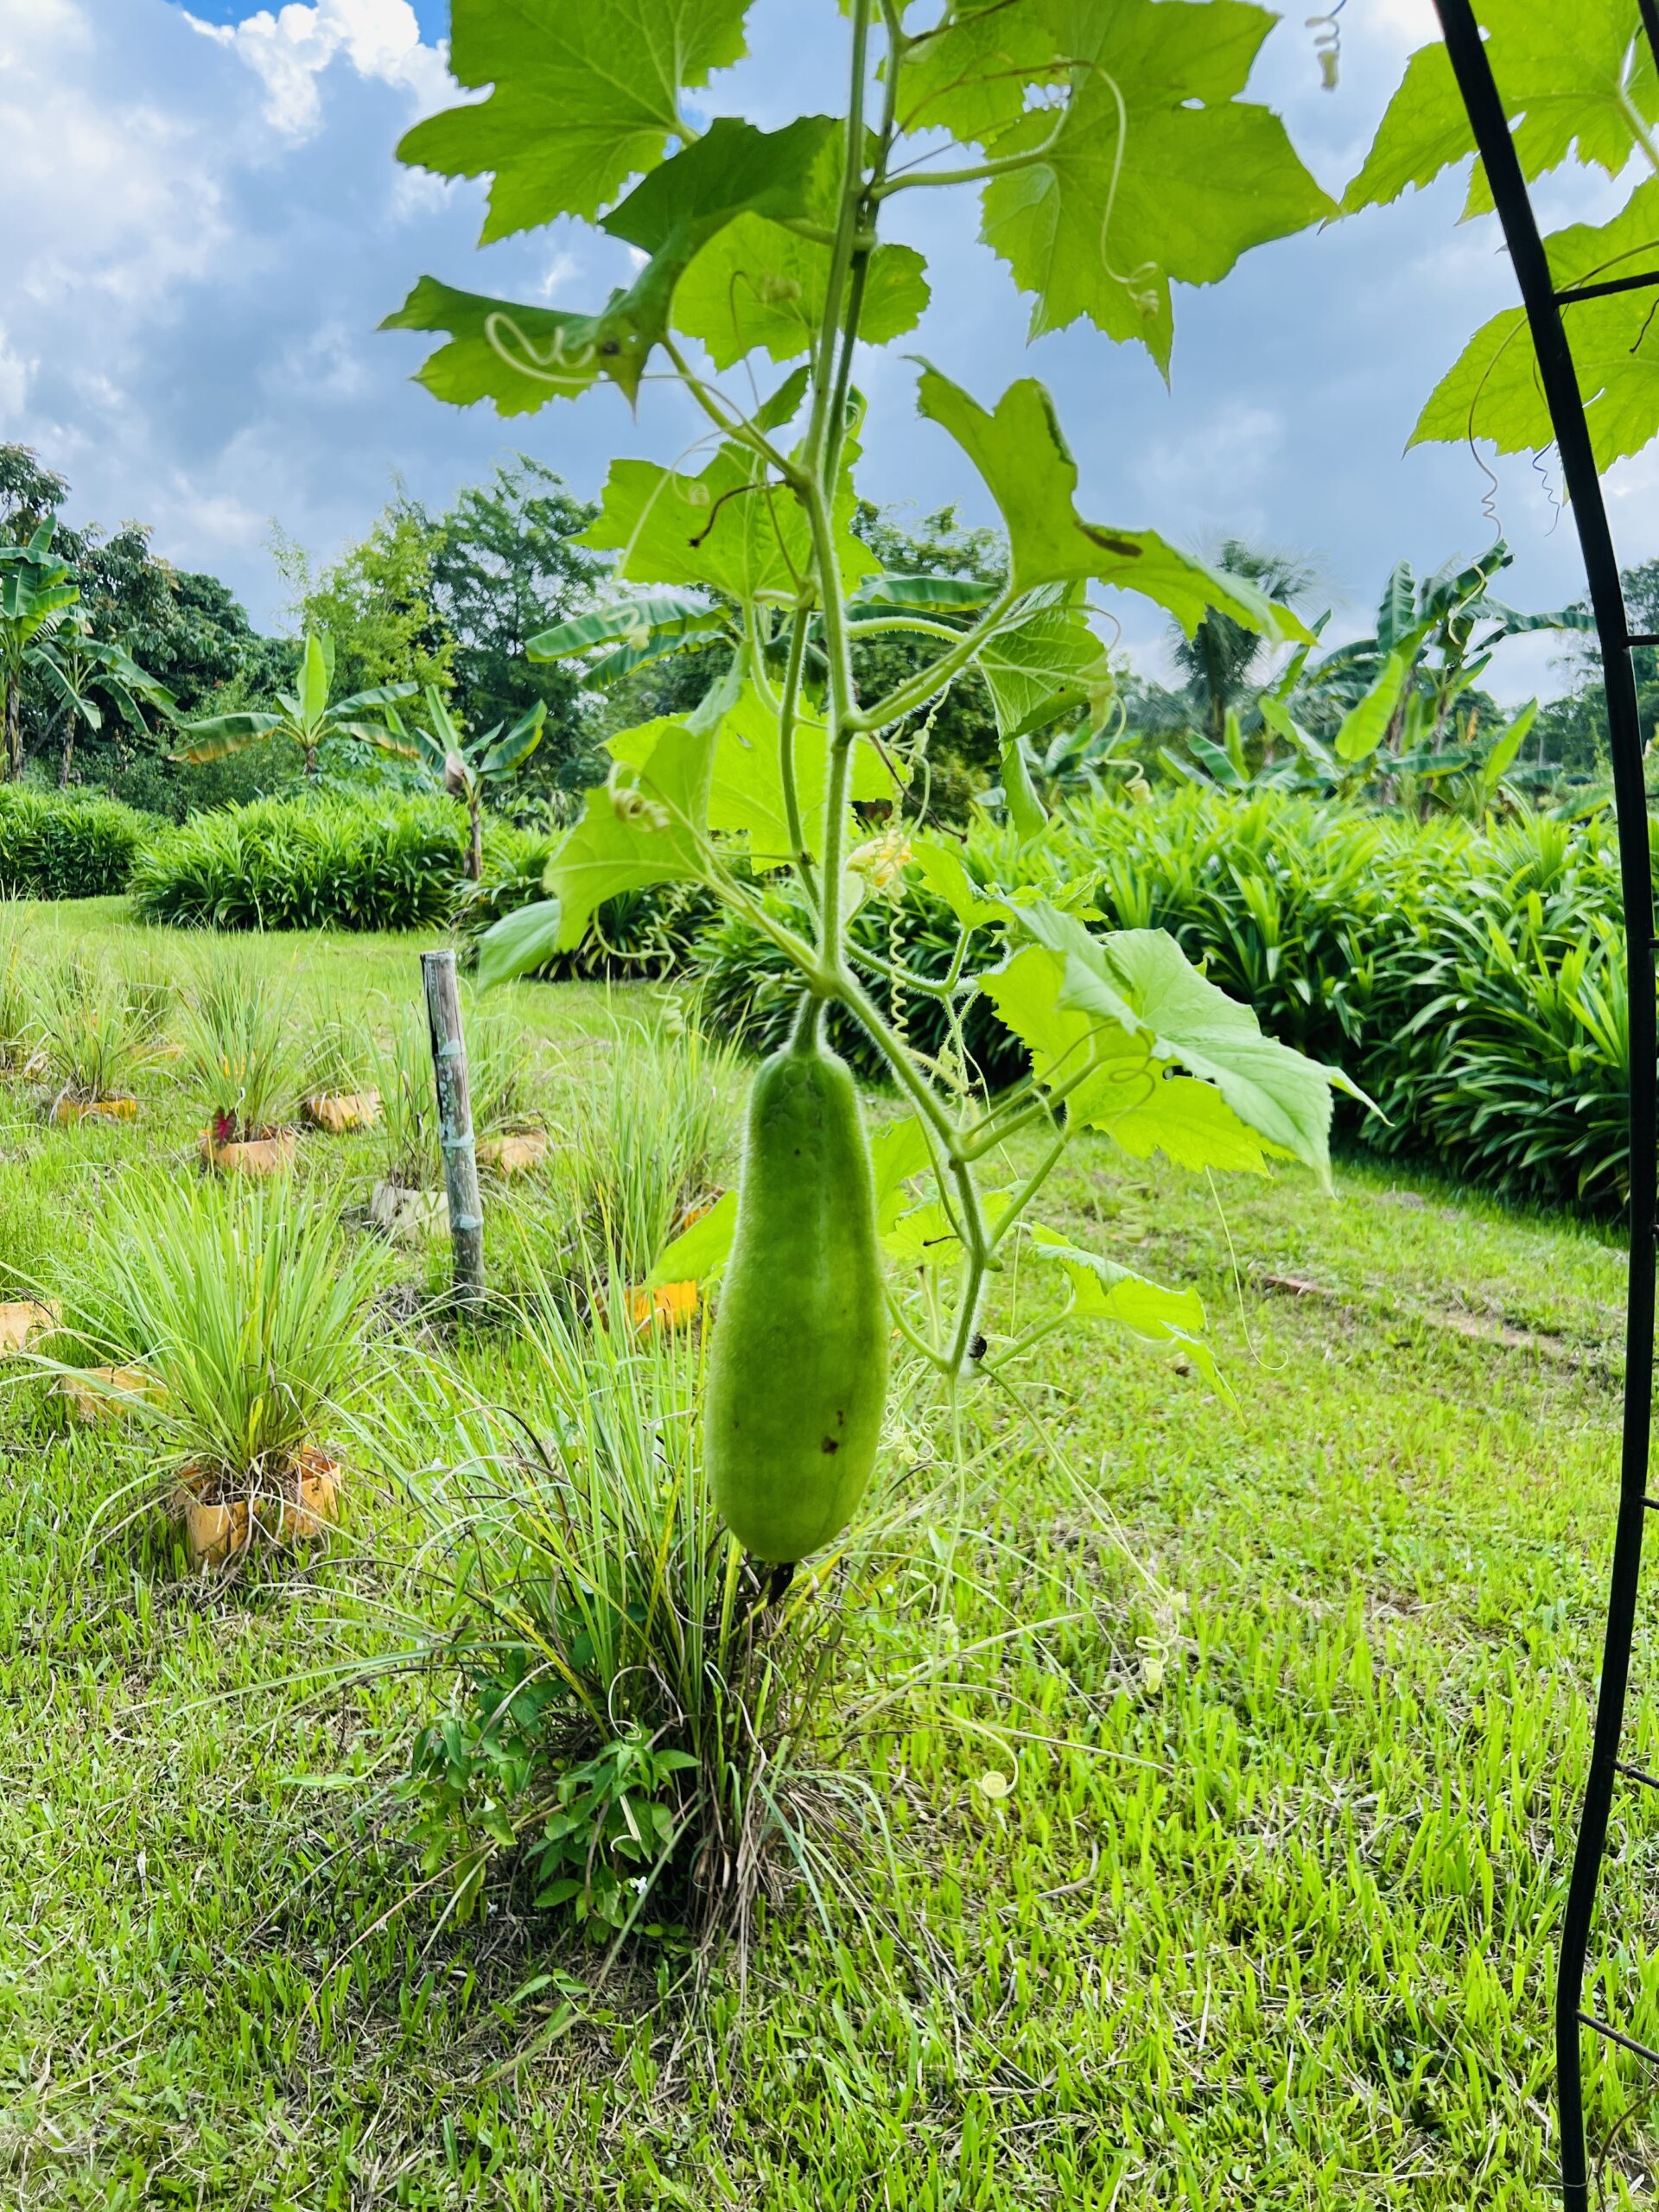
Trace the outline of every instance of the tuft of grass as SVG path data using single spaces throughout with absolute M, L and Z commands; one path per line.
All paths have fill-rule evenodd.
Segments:
M 823 1859 L 818 1805 L 836 1787 L 822 1760 L 843 1608 L 828 1587 L 832 1561 L 791 1590 L 787 1571 L 764 1581 L 715 1518 L 701 1461 L 701 1350 L 688 1332 L 645 1340 L 625 1327 L 582 1327 L 543 1297 L 525 1327 L 511 1409 L 477 1406 L 465 1417 L 474 1448 L 413 1478 L 427 1583 L 447 1591 L 442 1610 L 414 1637 L 434 1675 L 455 1687 L 443 1710 L 417 1732 L 408 1783 L 429 1876 L 446 1881 L 450 1914 L 469 1918 L 493 1871 L 505 1873 L 520 1904 L 575 1922 L 591 1941 L 617 1946 L 632 1933 L 696 1936 L 709 1953 L 728 1935 L 747 1942 L 757 1899 Z
M 561 1196 L 572 1218 L 578 1267 L 593 1281 L 642 1282 L 672 1236 L 687 1207 L 707 1198 L 728 1169 L 735 1141 L 740 1065 L 734 1053 L 692 1029 L 667 1035 L 638 1023 L 617 1021 L 603 1058 L 591 1067 L 579 1103 L 562 1133 L 559 1162 Z
M 183 1012 L 180 1075 L 208 1110 L 213 1134 L 220 1141 L 240 1141 L 270 1135 L 292 1121 L 305 1073 L 305 1058 L 292 980 L 274 978 L 248 958 L 241 948 L 219 942 L 199 959 Z
M 139 1071 L 154 1059 L 160 1039 L 153 997 L 130 977 L 92 961 L 71 957 L 48 974 L 41 988 L 40 1020 L 47 1067 L 60 1099 L 82 1103 L 130 1096 Z
M 442 1184 L 443 1175 L 429 1036 L 423 1013 L 419 1008 L 397 1008 L 390 1025 L 377 1031 L 367 1046 L 363 1063 L 369 1082 L 381 1093 L 381 1115 L 374 1132 L 374 1151 L 385 1179 L 405 1189 L 431 1189 Z M 474 1134 L 480 1137 L 523 1129 L 534 1124 L 535 1073 L 521 1027 L 510 1015 L 467 1008 L 463 1019 Z
M 0 921 L 0 1072 L 18 1073 L 24 1071 L 39 1050 L 42 1015 L 42 995 L 39 980 L 29 954 L 24 925 L 10 915 Z
M 84 1266 L 81 1295 L 70 1301 L 80 1343 L 101 1363 L 143 1369 L 155 1389 L 130 1407 L 163 1471 L 190 1469 L 206 1494 L 225 1500 L 278 1491 L 291 1482 L 303 1452 L 320 1444 L 365 1379 L 366 1319 L 385 1273 L 385 1259 L 371 1243 L 347 1243 L 332 1213 L 266 1185 L 226 1186 L 190 1179 L 167 1185 L 136 1183 L 112 1203 L 104 1238 Z

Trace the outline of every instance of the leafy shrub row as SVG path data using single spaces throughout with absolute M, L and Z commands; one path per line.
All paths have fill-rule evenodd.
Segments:
M 1517 1198 L 1611 1211 L 1625 1197 L 1629 1060 L 1627 998 L 1618 947 L 1619 887 L 1611 824 L 1531 818 L 1482 830 L 1451 820 L 1427 823 L 1273 794 L 1246 802 L 1194 790 L 1133 809 L 1103 802 L 1076 809 L 1054 833 L 1050 854 L 1021 853 L 1003 832 L 976 833 L 964 855 L 974 875 L 1009 888 L 1085 874 L 1103 927 L 1165 927 L 1224 989 L 1253 1007 L 1267 1032 L 1340 1067 L 1376 1102 L 1381 1116 L 1343 1109 L 1354 1134 L 1384 1152 L 1427 1155 L 1449 1172 Z M 795 990 L 771 944 L 740 919 L 724 918 L 702 936 L 691 961 L 719 1030 L 767 1050 L 782 1037 Z M 855 936 L 884 957 L 896 950 L 916 972 L 938 976 L 947 968 L 957 925 L 941 905 L 912 882 L 897 907 L 873 900 L 860 915 Z M 993 1085 L 1010 1080 L 1024 1067 L 1023 1050 L 980 1001 L 965 1023 L 969 1052 Z M 918 1044 L 936 1049 L 943 1026 L 935 1003 L 912 998 L 897 1009 Z M 838 1042 L 867 1076 L 881 1072 L 869 1041 L 846 1022 Z M 894 1014 L 889 986 L 875 970 L 866 977 L 878 1002 Z
M 327 798 L 316 800 L 270 800 L 195 817 L 161 836 L 136 864 L 131 887 L 137 911 L 147 918 L 177 925 L 239 929 L 398 930 L 447 921 L 454 912 L 463 881 L 466 818 L 452 803 L 436 798 L 365 802 Z M 491 843 L 520 846 L 537 842 L 504 826 L 491 832 Z
M 117 894 L 126 890 L 137 855 L 161 825 L 155 819 L 111 798 L 0 785 L 0 895 L 58 899 Z

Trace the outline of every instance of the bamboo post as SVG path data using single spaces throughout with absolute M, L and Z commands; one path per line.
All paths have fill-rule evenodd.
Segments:
M 455 957 L 453 949 L 423 953 L 421 959 L 430 1039 L 454 1261 L 454 1288 L 458 1302 L 478 1303 L 485 1294 L 481 1203 L 472 1122 L 469 1081 L 458 992 Z

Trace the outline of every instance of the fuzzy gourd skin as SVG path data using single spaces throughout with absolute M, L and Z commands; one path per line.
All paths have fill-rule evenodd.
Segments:
M 854 1081 L 844 1061 L 820 1047 L 811 1022 L 796 1040 L 761 1065 L 751 1093 L 733 1251 L 721 1287 L 712 1339 L 705 1412 L 705 1452 L 715 1500 L 728 1528 L 757 1559 L 779 1564 L 796 1561 L 830 1541 L 846 1527 L 868 1484 L 879 1443 L 887 1377 L 888 1338 L 870 1159 Z

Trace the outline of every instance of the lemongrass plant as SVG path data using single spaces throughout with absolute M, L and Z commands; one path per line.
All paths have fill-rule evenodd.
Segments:
M 200 958 L 182 1011 L 181 1075 L 194 1093 L 206 1103 L 213 1137 L 222 1143 L 266 1137 L 291 1122 L 306 1071 L 291 980 L 272 976 L 241 950 L 218 944 Z
M 574 1920 L 597 1942 L 677 1928 L 714 1938 L 747 1930 L 757 1898 L 823 1857 L 829 1738 L 836 1719 L 830 1692 L 845 1597 L 858 1580 L 827 1557 L 810 1580 L 763 1579 L 720 1528 L 707 1491 L 696 1416 L 702 1353 L 693 1334 L 642 1338 L 625 1325 L 580 1326 L 548 1294 L 537 1299 L 516 1360 L 512 1410 L 451 1403 L 433 1432 L 440 1452 L 408 1481 L 425 1535 L 416 1564 L 423 1589 L 443 1592 L 440 1614 L 414 1622 L 412 1646 L 446 1688 L 446 1709 L 417 1733 L 407 1784 L 430 1880 L 446 1886 L 448 1910 L 467 1918 L 493 1875 L 510 1876 L 526 1904 Z M 883 1523 L 874 1518 L 856 1541 L 869 1573 Z M 411 1458 L 424 1441 L 416 1414 L 407 1443 Z
M 11 1074 L 26 1071 L 41 1050 L 42 995 L 38 980 L 27 955 L 25 933 L 19 921 L 9 918 L 0 925 L 0 1070 Z
M 430 1040 L 425 1020 L 414 1009 L 398 1009 L 389 1027 L 373 1034 L 364 1052 L 363 1067 L 382 1103 L 376 1128 L 376 1149 L 384 1179 L 402 1189 L 432 1189 L 443 1182 Z M 525 1128 L 534 1122 L 534 1074 L 522 1032 L 509 1015 L 479 1014 L 468 1007 L 463 1017 L 474 1135 L 486 1137 Z
M 160 1039 L 154 1003 L 130 979 L 82 960 L 70 960 L 48 974 L 41 985 L 40 1020 L 46 1065 L 59 1103 L 87 1104 L 127 1099 L 140 1070 L 155 1058 Z
M 735 1053 L 692 1028 L 673 1036 L 620 1020 L 582 1075 L 579 1100 L 569 1116 L 559 1156 L 560 1183 L 585 1273 L 638 1284 L 645 1279 L 689 1212 L 713 1196 L 733 1163 L 740 1071 Z
M 361 1093 L 369 1084 L 372 1043 L 365 1038 L 360 1021 L 349 1014 L 334 996 L 323 995 L 303 1044 L 303 1090 L 308 1096 L 351 1096 Z
M 171 1481 L 188 1476 L 196 1494 L 223 1501 L 291 1493 L 306 1452 L 326 1447 L 367 1382 L 366 1320 L 387 1270 L 387 1258 L 373 1243 L 346 1240 L 334 1215 L 269 1188 L 181 1179 L 166 1185 L 137 1180 L 118 1192 L 79 1288 L 65 1300 L 65 1329 L 76 1357 L 36 1362 L 58 1372 L 97 1363 L 144 1374 L 145 1390 L 122 1401 L 151 1445 L 156 1474 Z

